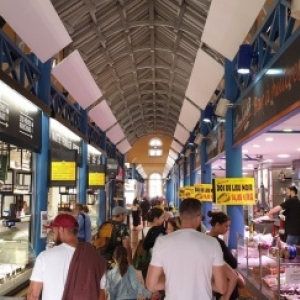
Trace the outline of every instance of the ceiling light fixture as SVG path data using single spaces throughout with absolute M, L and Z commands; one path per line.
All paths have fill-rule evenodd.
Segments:
M 249 74 L 250 72 L 250 70 L 252 58 L 257 57 L 257 54 L 253 51 L 252 46 L 253 45 L 245 44 L 241 44 L 239 48 L 237 66 L 237 72 L 240 74 Z
M 242 152 L 243 153 L 248 153 L 248 150 L 247 149 L 243 149 Z
M 284 130 L 283 128 L 283 132 L 293 132 L 293 129 L 289 128 L 285 128 Z
M 271 159 L 267 159 L 263 162 L 268 162 L 266 163 L 270 162 L 269 163 L 274 161 Z
M 256 144 L 255 144 L 251 147 L 256 148 L 260 148 L 260 145 Z
M 291 156 L 288 154 L 280 154 L 276 156 L 279 158 L 287 158 Z
M 209 118 L 205 118 L 204 117 L 203 122 L 208 123 L 212 122 L 211 121 Z
M 272 137 L 268 137 L 264 140 L 268 142 L 274 141 L 274 138 Z
M 300 148 L 298 148 L 297 151 L 300 151 Z

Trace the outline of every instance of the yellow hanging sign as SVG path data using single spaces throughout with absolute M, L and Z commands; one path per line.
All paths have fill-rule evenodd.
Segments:
M 89 186 L 104 186 L 105 184 L 105 173 L 89 173 Z
M 208 202 L 212 202 L 213 197 L 212 192 L 212 184 L 195 184 L 195 198 L 201 201 Z
M 51 165 L 51 181 L 75 181 L 76 179 L 76 163 L 74 162 L 70 162 L 62 161 L 60 162 L 52 162 Z
M 178 197 L 181 199 L 185 199 L 185 188 L 179 188 L 178 193 Z
M 255 205 L 255 189 L 254 178 L 216 178 L 214 181 L 214 194 L 217 204 L 222 205 Z
M 195 187 L 193 186 L 185 186 L 184 189 L 185 189 L 184 192 L 184 197 L 187 198 L 194 198 L 195 196 Z

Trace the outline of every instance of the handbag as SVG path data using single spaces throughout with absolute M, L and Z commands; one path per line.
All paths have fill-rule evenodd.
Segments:
M 142 238 L 138 243 L 136 251 L 133 258 L 132 264 L 134 268 L 138 270 L 142 270 L 147 269 L 150 263 L 151 259 L 151 255 L 149 251 L 144 249 L 143 247 L 144 237 L 144 233 L 142 229 Z

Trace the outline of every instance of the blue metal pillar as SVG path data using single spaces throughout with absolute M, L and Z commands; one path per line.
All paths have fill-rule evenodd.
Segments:
M 211 184 L 212 182 L 212 174 L 211 163 L 206 163 L 207 161 L 206 143 L 207 143 L 205 138 L 201 142 L 201 149 L 200 153 L 201 157 L 201 183 L 204 184 Z M 204 223 L 207 228 L 210 229 L 211 227 L 209 223 L 209 219 L 207 215 L 208 211 L 212 211 L 212 202 L 208 202 L 204 201 L 203 203 L 202 201 L 202 216 L 205 217 Z
M 234 118 L 232 109 L 228 109 L 226 117 L 225 130 L 225 142 L 226 164 L 226 177 L 231 178 L 242 178 L 242 151 L 241 147 L 237 147 L 233 148 L 233 132 Z M 237 249 L 237 234 L 244 235 L 244 226 L 243 205 L 227 205 L 227 213 L 231 218 L 231 222 L 228 246 L 231 249 Z M 225 65 L 225 97 L 229 100 L 234 103 L 236 100 L 236 95 L 237 85 L 233 75 L 235 71 L 235 65 L 233 62 L 226 60 Z
M 35 175 L 34 182 L 35 187 L 33 190 L 35 194 L 34 196 L 33 207 L 34 212 L 32 221 L 33 227 L 33 234 L 32 238 L 33 248 L 37 256 L 41 251 L 45 250 L 46 238 L 41 238 L 41 211 L 47 211 L 48 207 L 48 194 L 49 156 L 50 141 L 49 134 L 49 116 L 42 114 L 42 133 L 41 137 L 42 141 L 42 147 L 40 153 L 36 153 L 34 156 L 34 164 L 35 168 L 34 177 Z M 50 105 L 51 70 L 52 64 L 52 60 L 50 60 L 45 63 L 38 62 L 38 65 L 42 72 L 42 74 L 37 84 L 37 94 L 40 100 L 42 100 L 45 104 Z
M 190 180 L 190 184 L 192 187 L 195 183 L 194 168 L 195 170 L 195 153 L 193 152 L 191 153 L 190 154 L 189 160 L 190 168 L 190 175 L 189 173 Z
M 183 176 L 184 186 L 189 186 L 190 184 L 190 177 L 188 173 L 188 163 L 189 163 L 187 159 L 188 158 L 184 158 L 184 172 Z
M 99 196 L 98 216 L 98 225 L 100 225 L 104 222 L 105 222 L 107 218 L 106 217 L 106 209 L 107 211 L 106 204 L 106 193 L 105 189 L 100 189 Z M 105 166 L 106 160 L 106 159 L 104 155 L 101 155 L 101 164 L 104 164 Z
M 136 179 L 136 165 L 134 164 L 132 164 L 132 179 Z
M 82 151 L 81 156 L 82 154 L 82 159 L 80 167 L 78 169 L 78 180 L 77 184 L 78 190 L 78 202 L 84 204 L 86 204 L 87 200 L 87 187 L 88 165 L 88 154 L 87 143 L 84 141 L 81 142 Z M 83 134 L 87 136 L 88 134 L 88 116 L 87 111 L 84 110 L 80 108 L 82 118 L 81 123 L 81 127 L 80 129 Z

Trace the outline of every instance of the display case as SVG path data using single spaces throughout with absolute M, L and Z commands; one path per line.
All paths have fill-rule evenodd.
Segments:
M 59 190 L 60 200 L 58 204 L 58 212 L 70 212 L 73 210 L 77 200 L 77 192 L 75 188 L 63 187 L 59 187 Z
M 251 237 L 250 238 L 238 237 L 238 247 L 237 251 L 239 272 L 244 276 L 249 286 L 256 290 L 255 293 L 258 299 L 271 299 L 275 300 L 284 299 L 289 300 L 300 299 L 300 250 L 297 246 L 289 247 L 275 237 L 271 243 L 267 242 L 265 237 L 262 235 L 255 238 Z M 273 248 L 272 245 L 276 244 Z

